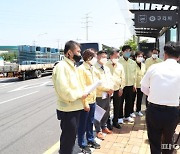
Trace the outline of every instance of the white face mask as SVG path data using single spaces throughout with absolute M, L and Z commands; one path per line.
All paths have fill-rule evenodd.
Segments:
M 112 62 L 116 64 L 116 62 L 117 64 L 119 59 L 115 58 L 117 59 L 112 59 Z
M 93 57 L 89 62 L 91 65 L 95 65 L 97 61 L 97 58 Z
M 152 54 L 152 58 L 156 59 L 157 57 L 158 59 L 158 55 L 156 54 Z
M 104 65 L 107 63 L 107 58 L 101 58 L 100 62 Z
M 137 59 L 137 63 L 138 61 L 140 63 L 144 61 L 144 58 L 142 57 L 137 57 L 136 61 Z

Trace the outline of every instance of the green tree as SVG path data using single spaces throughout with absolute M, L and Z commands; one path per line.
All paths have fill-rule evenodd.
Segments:
M 15 52 L 7 52 L 9 53 L 4 53 L 0 54 L 0 55 L 5 61 L 9 61 L 12 62 L 17 59 L 17 53 Z
M 133 51 L 137 51 L 138 47 L 138 45 L 137 41 L 138 43 L 137 38 L 138 37 L 134 36 L 132 38 L 124 42 L 126 43 L 123 45 L 127 45 L 131 46 L 131 47 Z M 140 41 L 140 43 L 146 43 L 149 41 L 147 39 L 145 40 Z M 122 46 L 120 46 L 120 51 L 122 48 Z
M 146 39 L 139 42 L 140 43 L 148 43 L 148 39 Z
M 131 47 L 133 51 L 137 51 L 138 46 L 137 41 L 137 37 L 133 36 L 134 37 L 130 39 L 126 41 L 125 41 L 124 45 L 128 45 L 131 46 Z M 122 50 L 122 46 L 120 46 L 120 50 Z

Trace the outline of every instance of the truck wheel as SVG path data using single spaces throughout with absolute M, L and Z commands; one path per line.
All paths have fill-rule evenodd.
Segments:
M 25 81 L 26 79 L 26 75 L 24 71 L 22 75 L 22 80 Z
M 23 80 L 23 78 L 22 77 L 18 77 L 19 80 Z
M 42 72 L 40 70 L 36 70 L 35 72 L 36 76 L 36 78 L 40 78 L 42 76 Z

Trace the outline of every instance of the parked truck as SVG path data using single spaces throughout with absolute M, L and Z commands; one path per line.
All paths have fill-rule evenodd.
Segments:
M 18 47 L 18 62 L 15 64 L 9 63 L 11 64 L 5 64 L 4 66 L 0 66 L 0 74 L 2 74 L 8 76 L 16 76 L 20 79 L 24 80 L 28 78 L 39 78 L 43 75 L 41 74 L 50 73 L 51 73 L 55 62 L 63 59 L 64 55 L 60 53 L 59 49 L 53 48 L 44 47 L 34 46 L 23 45 Z

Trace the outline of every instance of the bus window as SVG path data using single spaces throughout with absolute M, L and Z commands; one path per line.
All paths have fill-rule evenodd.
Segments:
M 87 49 L 92 48 L 96 50 L 97 51 L 102 50 L 102 48 L 99 43 L 80 43 L 81 47 L 81 51 L 83 51 Z

